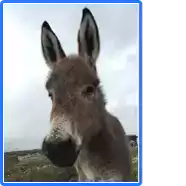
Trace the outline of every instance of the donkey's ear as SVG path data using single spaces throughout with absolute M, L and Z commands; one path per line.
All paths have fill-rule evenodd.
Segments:
M 80 27 L 78 34 L 78 43 L 79 55 L 85 58 L 86 59 L 87 57 L 90 58 L 90 61 L 95 64 L 97 59 L 99 55 L 100 47 L 100 41 L 98 28 L 94 18 L 92 14 L 89 9 L 85 8 L 84 8 L 81 22 Z
M 66 56 L 63 50 L 57 37 L 49 25 L 45 20 L 42 25 L 41 38 L 41 42 L 43 55 L 45 59 L 48 66 L 52 68 L 55 63 Z

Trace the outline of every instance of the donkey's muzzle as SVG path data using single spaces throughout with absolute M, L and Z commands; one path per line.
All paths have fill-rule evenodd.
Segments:
M 74 142 L 70 139 L 69 139 L 65 141 L 54 141 L 50 142 L 44 139 L 42 146 L 42 150 L 44 154 L 55 166 L 62 167 L 66 167 L 73 166 L 76 160 L 78 155 L 78 151 L 76 150 L 76 146 Z

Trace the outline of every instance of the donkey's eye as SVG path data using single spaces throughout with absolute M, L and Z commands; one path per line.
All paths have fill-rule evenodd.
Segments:
M 52 101 L 53 98 L 52 93 L 48 93 L 48 95 L 51 99 Z
M 91 85 L 90 85 L 86 87 L 84 91 L 85 94 L 88 95 L 93 94 L 95 90 L 95 87 Z

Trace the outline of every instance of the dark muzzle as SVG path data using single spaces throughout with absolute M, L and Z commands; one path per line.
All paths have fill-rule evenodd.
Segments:
M 73 166 L 73 165 L 75 162 L 79 153 L 80 152 L 76 150 L 76 145 L 71 139 L 65 140 L 67 141 L 58 140 L 50 142 L 49 142 L 44 139 L 43 143 L 42 144 L 42 149 L 43 153 L 55 166 L 62 167 L 66 167 Z

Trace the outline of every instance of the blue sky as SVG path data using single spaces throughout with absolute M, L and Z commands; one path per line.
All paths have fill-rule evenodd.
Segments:
M 41 24 L 46 19 L 59 38 L 64 49 L 67 54 L 77 53 L 77 35 L 82 13 L 82 9 L 86 6 L 92 11 L 98 25 L 101 39 L 101 52 L 97 64 L 98 71 L 106 97 L 108 102 L 107 107 L 109 111 L 118 117 L 127 133 L 135 135 L 138 131 L 138 79 L 139 81 L 138 66 L 139 62 L 138 55 L 138 4 L 109 5 L 63 5 L 59 4 L 55 5 L 31 4 L 33 5 L 15 4 L 4 4 L 4 90 L 5 94 L 4 105 L 4 109 L 5 141 L 11 142 L 11 147 L 19 149 L 24 148 L 39 148 L 42 139 L 48 131 L 50 126 L 49 121 L 49 117 L 51 106 L 51 102 L 48 97 L 48 93 L 45 89 L 44 85 L 48 72 L 48 68 L 45 63 L 41 52 L 40 41 Z

